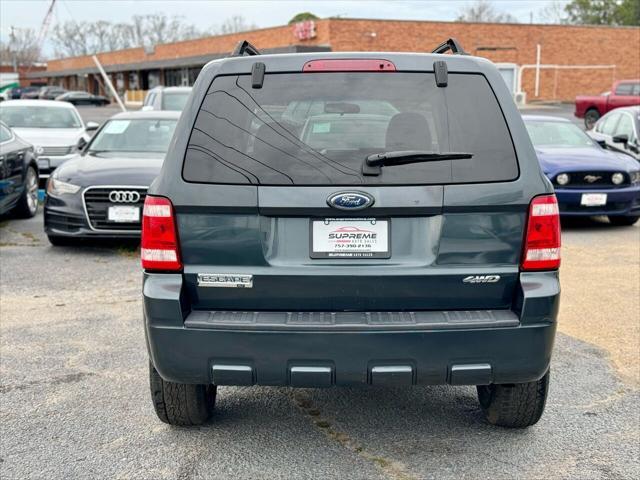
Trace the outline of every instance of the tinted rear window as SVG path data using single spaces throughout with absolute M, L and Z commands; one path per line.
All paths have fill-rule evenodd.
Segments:
M 635 88 L 637 84 L 629 83 L 622 83 L 617 86 L 615 93 L 617 95 L 624 95 L 628 96 L 637 94 L 637 92 Z
M 172 93 L 165 93 L 163 100 L 164 104 L 163 106 L 163 110 L 179 111 L 183 110 L 187 100 L 189 96 L 189 92 L 174 92 Z
M 183 175 L 186 181 L 205 183 L 282 185 L 429 184 L 505 181 L 516 179 L 518 172 L 516 156 L 506 123 L 495 97 L 484 76 L 476 74 L 450 74 L 447 88 L 436 87 L 433 73 L 299 73 L 295 74 L 266 74 L 262 89 L 252 89 L 250 75 L 218 76 L 212 83 L 197 116 L 185 156 Z M 372 153 L 402 150 L 472 153 L 474 158 L 384 167 L 380 176 L 362 176 L 361 169 L 365 158 Z

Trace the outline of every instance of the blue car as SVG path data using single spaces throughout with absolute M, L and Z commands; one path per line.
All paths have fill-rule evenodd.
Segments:
M 558 201 L 561 215 L 591 216 L 606 215 L 613 225 L 627 226 L 635 224 L 640 217 L 640 163 L 629 156 L 604 149 L 577 126 L 566 119 L 544 116 L 528 116 L 523 117 L 543 171 L 553 184 Z

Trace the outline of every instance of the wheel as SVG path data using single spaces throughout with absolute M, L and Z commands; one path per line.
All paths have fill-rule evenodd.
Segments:
M 635 224 L 640 218 L 640 216 L 608 216 L 609 221 L 612 225 L 619 226 L 631 226 Z
M 31 218 L 36 215 L 38 207 L 38 184 L 39 182 L 37 173 L 34 167 L 28 166 L 25 178 L 24 190 L 15 208 L 15 215 L 20 218 Z
M 512 428 L 524 428 L 536 424 L 543 414 L 548 393 L 549 379 L 549 371 L 539 380 L 534 382 L 514 384 L 477 386 L 479 402 L 489 423 L 500 426 Z
M 49 242 L 54 246 L 73 246 L 78 245 L 81 241 L 81 239 L 77 238 L 51 235 L 47 235 Z
M 150 361 L 149 363 L 150 388 L 153 406 L 158 417 L 162 422 L 172 425 L 183 426 L 191 426 L 203 424 L 210 418 L 214 407 L 216 395 L 216 386 L 212 385 L 174 383 L 166 381 L 161 377 Z
M 585 114 L 584 120 L 585 126 L 587 130 L 591 130 L 600 117 L 601 116 L 597 109 L 593 108 L 592 108 L 588 110 L 587 110 Z

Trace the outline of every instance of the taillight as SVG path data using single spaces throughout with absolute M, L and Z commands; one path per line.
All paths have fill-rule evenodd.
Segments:
M 527 229 L 521 266 L 523 271 L 538 270 L 551 270 L 559 268 L 560 264 L 561 233 L 560 226 L 559 209 L 555 195 L 545 195 L 534 198 L 530 205 Z
M 142 266 L 145 270 L 162 271 L 180 271 L 182 267 L 178 246 L 178 242 L 174 211 L 171 202 L 166 198 L 161 197 L 147 196 L 144 203 L 143 212 L 141 242 L 141 258 Z

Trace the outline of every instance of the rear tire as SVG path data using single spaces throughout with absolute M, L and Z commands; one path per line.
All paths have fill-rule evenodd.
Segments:
M 640 218 L 640 216 L 610 216 L 608 217 L 610 224 L 617 226 L 631 226 L 635 224 Z
M 37 172 L 33 166 L 29 166 L 26 173 L 23 193 L 21 195 L 15 208 L 15 216 L 19 218 L 31 218 L 36 215 L 38 207 L 38 187 L 39 181 Z
M 549 370 L 540 380 L 533 382 L 513 384 L 477 386 L 478 397 L 486 418 L 488 422 L 494 425 L 512 428 L 524 428 L 534 425 L 541 417 L 544 411 L 548 391 L 550 374 Z
M 184 384 L 165 381 L 150 362 L 149 367 L 150 386 L 152 402 L 158 418 L 165 423 L 178 426 L 192 426 L 204 424 L 211 416 L 214 407 L 216 395 L 216 386 L 199 384 Z
M 600 117 L 601 116 L 597 109 L 593 108 L 591 108 L 586 111 L 584 119 L 584 123 L 587 130 L 591 130 Z

